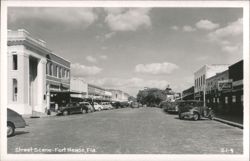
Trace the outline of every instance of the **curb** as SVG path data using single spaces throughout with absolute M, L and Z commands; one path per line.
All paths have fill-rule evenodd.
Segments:
M 241 129 L 243 129 L 243 125 L 238 123 L 233 122 L 218 118 L 214 117 L 213 120 L 226 124 L 230 125 L 231 126 L 237 127 Z

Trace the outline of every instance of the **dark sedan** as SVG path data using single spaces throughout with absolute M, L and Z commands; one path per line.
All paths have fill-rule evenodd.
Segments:
M 15 133 L 15 129 L 18 128 L 24 128 L 26 125 L 27 127 L 27 125 L 25 121 L 22 117 L 21 115 L 14 111 L 10 109 L 7 109 L 7 136 L 10 137 L 8 136 L 13 136 Z
M 64 107 L 60 107 L 58 112 L 59 116 L 60 114 L 65 115 L 69 115 L 75 113 L 83 113 L 83 111 L 87 111 L 88 109 L 88 107 L 83 104 L 80 104 L 75 102 L 73 103 L 69 103 L 65 106 Z

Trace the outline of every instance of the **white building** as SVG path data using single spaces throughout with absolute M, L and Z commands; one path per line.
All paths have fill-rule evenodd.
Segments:
M 83 80 L 79 78 L 71 78 L 70 83 L 70 92 L 74 93 L 70 95 L 72 96 L 70 97 L 81 98 L 88 98 L 88 84 Z
M 194 90 L 195 96 L 194 96 L 196 100 L 203 100 L 205 89 L 206 91 L 206 79 L 210 78 L 211 77 L 216 75 L 216 73 L 219 73 L 224 71 L 228 69 L 229 65 L 225 64 L 214 64 L 212 65 L 205 65 L 198 70 L 194 73 Z
M 67 90 L 69 87 L 70 68 L 70 63 L 62 58 L 55 55 L 46 47 L 46 43 L 42 40 L 33 38 L 26 30 L 20 29 L 21 30 L 14 31 L 8 30 L 8 46 L 7 50 L 8 60 L 8 108 L 12 109 L 17 112 L 21 114 L 45 113 L 50 105 L 51 90 L 55 89 L 60 90 Z M 57 68 L 53 68 L 54 65 Z

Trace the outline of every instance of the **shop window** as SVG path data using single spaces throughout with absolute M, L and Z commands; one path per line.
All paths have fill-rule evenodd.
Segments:
M 12 56 L 13 60 L 13 70 L 17 70 L 18 68 L 18 59 L 17 54 L 13 54 Z
M 215 98 L 213 98 L 213 103 L 215 103 Z
M 236 101 L 236 96 L 232 96 L 232 102 L 235 103 Z
M 13 79 L 13 102 L 16 102 L 17 100 L 18 85 L 17 87 L 18 84 L 17 83 L 17 79 Z
M 228 97 L 225 97 L 225 104 L 228 104 Z
M 218 97 L 217 99 L 217 103 L 221 102 L 220 101 Z
M 207 103 L 210 103 L 210 101 L 211 100 L 207 99 Z

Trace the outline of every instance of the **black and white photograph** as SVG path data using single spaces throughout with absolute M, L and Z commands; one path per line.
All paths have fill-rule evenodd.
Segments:
M 234 160 L 249 161 L 249 1 L 204 1 L 170 1 L 140 1 L 136 2 L 100 1 L 7 1 L 1 2 L 1 160 L 5 161 L 18 160 L 51 160 L 52 156 L 59 160 L 117 160 L 121 159 L 154 160 Z

